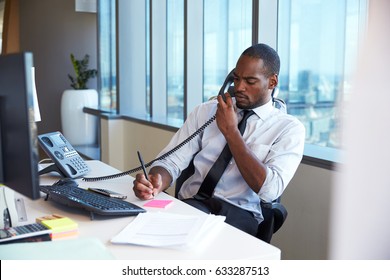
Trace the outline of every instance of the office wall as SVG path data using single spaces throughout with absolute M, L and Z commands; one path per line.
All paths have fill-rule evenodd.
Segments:
M 284 225 L 274 236 L 271 243 L 280 248 L 282 252 L 282 259 L 315 260 L 329 259 L 329 247 L 330 239 L 329 234 L 331 221 L 330 216 L 331 211 L 330 207 L 332 194 L 336 191 L 333 185 L 333 178 L 337 172 L 304 164 L 301 163 L 294 177 L 288 186 L 282 198 L 282 202 L 286 207 L 288 211 L 288 216 Z
M 0 5 L 3 13 L 0 13 L 1 20 L 0 25 L 0 34 L 2 35 L 2 39 L 1 44 L 2 44 L 1 51 L 2 54 L 6 54 L 11 53 L 18 52 L 20 47 L 19 38 L 19 0 L 2 0 Z
M 90 54 L 90 67 L 97 68 L 97 33 L 96 14 L 75 12 L 75 0 L 29 0 L 27 1 L 20 1 L 20 50 L 33 52 L 34 58 L 34 63 L 36 70 L 36 82 L 37 92 L 42 120 L 38 125 L 38 134 L 59 130 L 61 130 L 60 107 L 62 92 L 66 89 L 70 89 L 70 83 L 67 75 L 74 73 L 70 60 L 70 53 L 74 53 L 77 58 L 82 57 L 86 54 Z M 95 78 L 89 84 L 91 88 L 97 88 L 97 83 Z
M 118 119 L 111 120 L 101 119 L 101 149 L 102 151 L 101 160 L 120 170 L 127 170 L 139 166 L 139 160 L 137 155 L 137 151 L 141 151 L 145 162 L 149 162 L 155 158 L 158 152 L 162 150 L 172 137 L 174 133 L 160 128 L 155 128 L 135 122 Z
M 281 249 L 283 259 L 328 259 L 330 200 L 332 189 L 332 179 L 335 172 L 317 167 L 301 164 L 295 176 L 285 192 L 282 199 L 289 212 L 287 220 L 279 232 L 275 233 L 272 243 Z M 141 151 L 146 162 L 155 158 L 157 154 L 169 141 L 173 133 L 160 128 L 156 128 L 126 120 L 102 120 L 101 130 L 102 134 L 102 160 L 122 171 L 140 166 L 136 154 L 137 149 Z

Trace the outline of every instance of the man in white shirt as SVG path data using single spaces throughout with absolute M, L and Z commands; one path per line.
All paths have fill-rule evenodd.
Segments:
M 168 145 L 160 154 L 160 156 L 180 143 L 199 128 L 215 114 L 216 119 L 205 130 L 177 151 L 164 159 L 154 162 L 149 172 L 149 180 L 142 174 L 137 173 L 133 189 L 137 197 L 145 200 L 168 188 L 180 175 L 193 159 L 195 170 L 194 174 L 184 182 L 178 195 L 181 200 L 207 213 L 226 216 L 226 222 L 252 235 L 256 235 L 258 226 L 263 219 L 259 200 L 269 202 L 276 199 L 281 195 L 292 178 L 302 158 L 305 138 L 305 127 L 294 117 L 274 107 L 272 99 L 272 91 L 277 86 L 280 63 L 279 57 L 275 50 L 264 44 L 257 44 L 244 51 L 240 57 L 233 72 L 235 97 L 231 97 L 229 93 L 225 94 L 226 102 L 221 95 L 215 100 L 203 103 L 195 108 L 179 131 L 174 136 Z M 210 197 L 199 196 L 198 192 L 204 180 L 227 143 L 232 156 Z M 255 113 L 248 118 L 245 130 L 242 136 L 238 128 L 244 110 L 251 110 Z

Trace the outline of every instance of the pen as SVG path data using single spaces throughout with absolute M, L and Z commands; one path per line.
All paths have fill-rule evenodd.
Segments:
M 137 151 L 138 157 L 141 164 L 142 169 L 144 173 L 146 179 L 149 180 L 147 172 L 144 164 L 143 159 L 139 151 Z
M 149 181 L 149 179 L 144 163 L 143 159 L 139 151 L 137 151 L 138 157 L 141 164 L 142 169 L 146 179 Z M 152 192 L 152 196 L 154 197 L 154 195 Z

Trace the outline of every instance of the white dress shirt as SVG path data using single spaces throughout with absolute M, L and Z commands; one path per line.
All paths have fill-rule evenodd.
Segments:
M 254 109 L 255 114 L 249 117 L 243 137 L 250 150 L 267 166 L 267 176 L 259 193 L 255 193 L 247 184 L 240 174 L 233 157 L 215 188 L 214 196 L 254 213 L 255 218 L 260 222 L 263 220 L 261 212 L 260 199 L 269 202 L 280 196 L 292 178 L 302 158 L 305 139 L 305 128 L 296 118 L 281 111 L 273 106 L 271 101 L 266 104 Z M 152 166 L 160 166 L 165 168 L 175 181 L 194 157 L 195 174 L 182 184 L 179 194 L 180 199 L 192 198 L 198 191 L 202 182 L 226 144 L 226 140 L 214 121 L 201 133 L 173 154 L 164 159 L 155 162 Z M 198 129 L 215 114 L 217 107 L 217 100 L 212 100 L 199 105 L 191 113 L 184 124 L 159 155 L 163 154 L 182 142 L 190 135 Z M 242 117 L 242 110 L 238 109 L 238 122 Z

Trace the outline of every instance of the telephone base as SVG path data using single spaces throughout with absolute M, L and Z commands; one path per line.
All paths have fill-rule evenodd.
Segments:
M 42 175 L 47 173 L 54 172 L 58 173 L 62 176 L 61 177 L 65 178 L 67 176 L 55 165 L 57 164 L 52 164 L 43 169 L 38 172 L 39 175 Z

